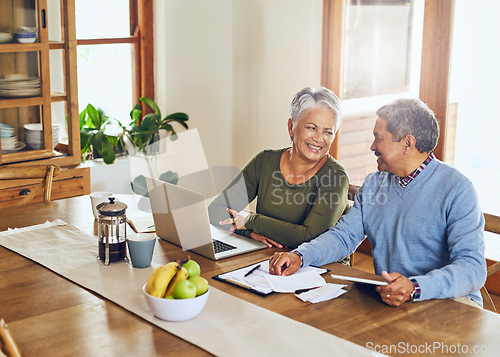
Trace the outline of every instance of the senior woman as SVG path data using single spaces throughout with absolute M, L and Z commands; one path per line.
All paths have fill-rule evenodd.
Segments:
M 329 150 L 341 121 L 340 100 L 333 92 L 325 88 L 316 89 L 307 87 L 296 94 L 291 103 L 291 111 L 287 129 L 291 139 L 291 147 L 275 150 L 264 150 L 251 159 L 242 170 L 224 190 L 216 196 L 209 206 L 210 222 L 215 225 L 219 224 L 246 236 L 265 243 L 269 246 L 293 248 L 316 237 L 335 224 L 347 207 L 348 177 L 346 171 L 342 165 L 329 155 Z M 257 197 L 256 213 L 249 213 L 242 210 Z

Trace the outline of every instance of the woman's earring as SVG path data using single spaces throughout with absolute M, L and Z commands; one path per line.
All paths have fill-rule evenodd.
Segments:
M 295 137 L 291 136 L 290 137 L 290 141 L 293 142 L 293 138 Z

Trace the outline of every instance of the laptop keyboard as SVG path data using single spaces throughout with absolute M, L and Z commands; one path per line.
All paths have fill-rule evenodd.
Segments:
M 214 250 L 216 254 L 219 253 L 231 250 L 238 248 L 236 247 L 231 245 L 215 239 L 213 239 L 213 244 Z

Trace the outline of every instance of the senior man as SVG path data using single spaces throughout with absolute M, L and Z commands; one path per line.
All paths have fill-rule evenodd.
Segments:
M 354 251 L 366 236 L 371 243 L 374 268 L 389 284 L 377 288 L 382 300 L 389 305 L 398 306 L 407 301 L 453 298 L 465 303 L 482 306 L 482 300 L 479 290 L 484 284 L 486 277 L 486 265 L 484 255 L 484 220 L 473 184 L 456 169 L 436 159 L 432 153 L 437 143 L 439 128 L 433 112 L 419 99 L 399 99 L 377 110 L 378 117 L 373 130 L 374 140 L 370 148 L 377 157 L 378 171 L 368 175 L 355 197 L 354 205 L 336 225 L 310 242 L 301 244 L 297 249 L 289 253 L 277 253 L 270 258 L 270 274 L 290 275 L 302 266 L 321 265 L 340 260 Z

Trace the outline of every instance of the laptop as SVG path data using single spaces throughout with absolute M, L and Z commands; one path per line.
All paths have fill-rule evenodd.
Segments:
M 198 192 L 152 178 L 146 176 L 146 182 L 157 236 L 186 250 L 190 250 L 201 255 L 213 260 L 217 260 L 260 249 L 267 248 L 266 244 L 231 232 L 225 229 L 210 224 L 205 196 Z

